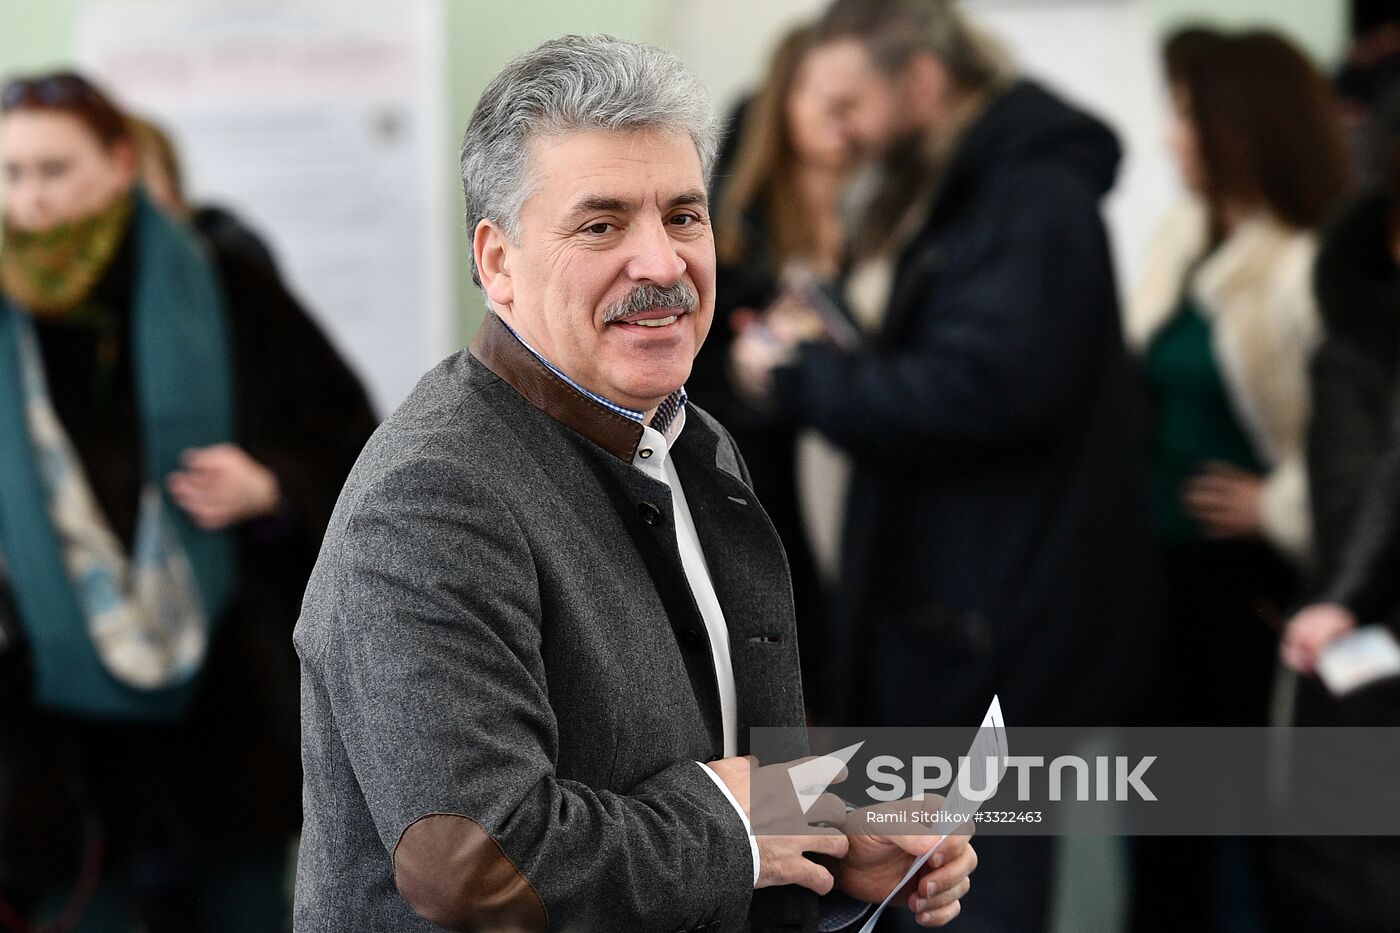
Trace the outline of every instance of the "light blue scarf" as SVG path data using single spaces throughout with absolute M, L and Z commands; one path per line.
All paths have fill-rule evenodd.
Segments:
M 223 300 L 214 269 L 193 236 L 157 210 L 138 191 L 133 219 L 136 271 L 129 326 L 145 476 L 132 557 L 125 556 L 97 506 L 80 463 L 50 406 L 33 321 L 25 310 L 0 297 L 0 550 L 29 646 L 36 704 L 49 708 L 95 717 L 152 721 L 178 719 L 188 705 L 213 627 L 226 605 L 236 574 L 232 534 L 200 531 L 164 493 L 164 478 L 179 468 L 182 451 L 232 440 L 234 415 L 231 362 Z

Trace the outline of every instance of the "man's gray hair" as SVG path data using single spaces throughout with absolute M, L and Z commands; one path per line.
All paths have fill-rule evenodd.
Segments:
M 519 213 L 530 192 L 531 143 L 538 138 L 588 130 L 632 131 L 652 129 L 687 134 L 695 145 L 707 183 L 718 145 L 719 129 L 705 89 L 677 58 L 659 49 L 606 36 L 569 35 L 549 40 L 512 60 L 490 82 L 478 102 L 464 136 L 460 156 L 467 229 L 470 237 L 484 218 L 497 223 L 512 242 L 519 242 Z M 473 253 L 472 268 L 473 282 L 480 283 Z

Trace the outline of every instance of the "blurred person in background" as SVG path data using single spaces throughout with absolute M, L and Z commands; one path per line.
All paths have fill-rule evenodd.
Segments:
M 1168 139 L 1192 198 L 1164 222 L 1127 312 L 1127 332 L 1140 357 L 1152 408 L 1149 466 L 1154 525 L 1167 592 L 1168 646 L 1160 661 L 1148 722 L 1174 726 L 1266 726 L 1278 622 L 1294 597 L 1312 548 L 1304 443 L 1309 411 L 1308 362 L 1322 332 L 1310 284 L 1317 226 L 1347 189 L 1348 167 L 1334 98 L 1325 79 L 1292 44 L 1272 33 L 1254 32 L 1169 42 L 1166 57 L 1173 112 Z M 1238 840 L 1147 838 L 1135 844 L 1134 930 L 1243 930 L 1259 923 L 1254 858 Z M 1199 873 L 1202 888 L 1214 894 L 1183 906 L 1179 894 L 1185 874 Z
M 1358 178 L 1369 185 L 1386 186 L 1389 172 L 1390 143 L 1400 131 L 1400 8 L 1394 0 L 1351 0 L 1349 13 L 1351 37 L 1344 62 L 1336 74 L 1334 85 L 1342 106 L 1343 119 L 1351 149 L 1352 161 Z
M 1313 676 L 1319 654 L 1337 639 L 1364 624 L 1382 624 L 1400 636 L 1400 382 L 1400 145 L 1392 136 L 1389 184 L 1371 186 L 1346 205 L 1325 231 L 1315 271 L 1316 292 L 1327 335 L 1312 363 L 1313 412 L 1307 445 L 1318 571 L 1313 603 L 1296 614 L 1287 626 L 1282 651 L 1283 660 L 1300 674 L 1293 721 L 1300 726 L 1400 726 L 1400 686 L 1393 678 L 1336 698 Z M 1271 886 L 1278 930 L 1400 930 L 1400 841 L 1392 837 L 1302 837 L 1271 841 Z
M 263 268 L 236 251 L 212 251 L 155 206 L 137 183 L 137 154 L 124 116 L 100 90 L 76 73 L 64 72 L 10 81 L 0 93 L 0 157 L 4 170 L 4 237 L 0 257 L 0 615 L 8 616 L 0 685 L 0 927 L 22 930 L 43 924 L 86 931 L 169 930 L 277 931 L 286 928 L 289 844 L 300 823 L 298 685 L 290 635 L 306 580 L 341 483 L 375 423 L 361 386 L 300 307 Z
M 740 392 L 730 381 L 729 350 L 739 327 L 790 289 L 817 287 L 836 278 L 844 247 L 838 206 L 851 162 L 850 147 L 824 106 L 823 77 L 807 61 L 815 30 L 807 25 L 788 34 L 775 51 L 763 88 L 745 105 L 729 173 L 716 179 L 714 226 L 718 259 L 715 322 L 694 363 L 686 391 L 726 426 L 745 455 L 755 490 L 783 542 L 792 574 L 804 683 L 818 683 L 826 657 L 825 620 L 829 602 L 805 529 L 798 491 L 797 435 L 794 426 Z M 807 697 L 808 707 L 819 719 L 826 715 L 824 691 L 814 691 Z
M 1114 183 L 1121 150 L 1111 130 L 1034 83 L 1016 78 L 999 49 L 965 20 L 953 4 L 934 0 L 839 0 L 828 10 L 809 60 L 836 88 L 829 102 L 852 144 L 878 162 L 844 294 L 865 339 L 853 350 L 811 338 L 791 323 L 746 331 L 734 344 L 735 369 L 784 416 L 820 431 L 853 459 L 833 651 L 845 674 L 835 679 L 847 722 L 895 726 L 975 723 L 996 691 L 1010 720 L 1042 725 L 1085 725 L 1118 721 L 1138 676 L 1133 664 L 1146 652 L 1151 609 L 1145 493 L 1136 466 L 1139 445 L 1109 248 L 1098 204 Z M 1037 930 L 1045 927 L 1054 846 L 1050 838 L 988 838 L 986 859 L 962 922 L 966 930 Z M 935 721 L 908 699 L 913 684 L 931 685 Z
M 178 152 L 169 134 L 156 123 L 141 117 L 128 116 L 129 131 L 136 147 L 139 180 L 149 197 L 168 214 L 189 223 L 220 253 L 239 252 L 246 260 L 262 265 L 271 275 L 280 277 L 274 255 L 264 239 L 227 208 L 209 204 L 194 206 L 188 202 L 185 191 L 185 175 Z

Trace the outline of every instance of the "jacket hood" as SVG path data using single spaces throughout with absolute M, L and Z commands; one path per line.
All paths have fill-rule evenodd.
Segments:
M 1115 133 L 1100 120 L 1072 106 L 1032 81 L 1020 80 L 994 99 L 970 128 L 952 160 L 947 181 L 949 187 L 968 182 L 985 173 L 1020 165 L 1058 165 L 1082 179 L 1100 198 L 1113 188 L 1123 152 Z

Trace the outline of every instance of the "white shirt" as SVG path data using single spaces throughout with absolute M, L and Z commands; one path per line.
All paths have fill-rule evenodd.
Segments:
M 684 489 L 669 452 L 684 426 L 685 412 L 683 408 L 669 426 L 666 435 L 645 424 L 643 434 L 632 464 L 652 478 L 667 485 L 671 491 L 677 542 L 684 572 L 708 634 L 717 682 L 721 713 L 724 757 L 736 756 L 738 743 L 737 702 L 728 630 L 686 499 Z M 748 815 L 729 789 L 714 771 L 702 763 L 702 767 L 734 807 L 748 832 L 756 885 L 759 877 L 759 850 Z

